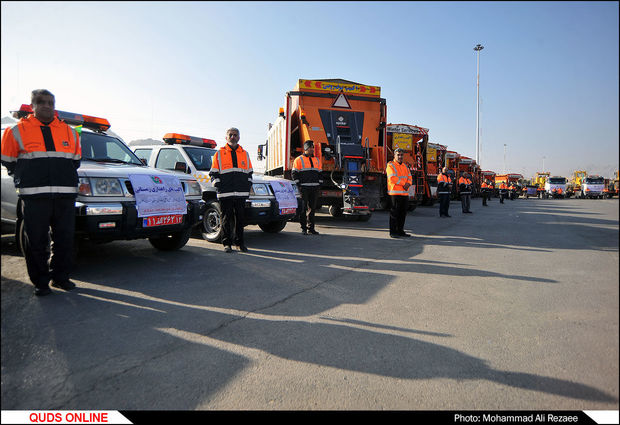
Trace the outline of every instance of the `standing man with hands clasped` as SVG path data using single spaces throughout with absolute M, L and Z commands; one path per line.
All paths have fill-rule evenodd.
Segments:
M 464 173 L 459 179 L 459 190 L 461 198 L 462 208 L 462 213 L 473 213 L 470 211 L 471 197 L 471 192 L 472 182 L 469 177 L 470 177 L 468 173 Z
M 227 253 L 232 252 L 231 245 L 233 241 L 232 232 L 232 223 L 235 223 L 235 231 L 234 242 L 240 251 L 244 252 L 248 251 L 244 241 L 244 215 L 245 201 L 249 196 L 252 185 L 252 177 L 253 171 L 249 153 L 238 144 L 240 137 L 239 129 L 233 127 L 226 130 L 226 145 L 218 150 L 213 157 L 212 167 L 209 173 L 213 184 L 217 190 L 217 197 L 220 202 L 222 211 L 222 242 Z
M 14 183 L 21 201 L 23 222 L 25 234 L 25 259 L 29 277 L 35 287 L 34 295 L 43 296 L 51 293 L 49 286 L 51 278 L 53 286 L 67 291 L 75 288 L 75 284 L 69 280 L 69 274 L 72 267 L 75 226 L 75 201 L 78 191 L 78 170 L 81 158 L 81 148 L 79 135 L 74 129 L 55 116 L 55 96 L 46 89 L 32 90 L 31 104 L 34 113 L 22 119 L 15 125 L 6 129 L 2 137 L 1 148 L 1 160 L 14 179 Z M 47 250 L 51 233 L 51 260 Z
M 394 238 L 411 236 L 404 231 L 404 226 L 407 212 L 409 195 L 408 190 L 412 183 L 412 177 L 409 169 L 405 163 L 403 163 L 404 151 L 401 147 L 394 150 L 395 160 L 389 162 L 386 168 L 388 195 L 390 196 L 391 204 L 389 223 L 390 229 L 390 237 Z
M 308 140 L 303 144 L 304 153 L 294 160 L 292 171 L 292 177 L 300 189 L 302 197 L 302 207 L 299 213 L 299 219 L 303 236 L 309 234 L 317 235 L 320 233 L 315 230 L 315 213 L 319 187 L 322 183 L 321 172 L 322 167 L 319 158 L 314 157 L 314 144 L 312 140 Z

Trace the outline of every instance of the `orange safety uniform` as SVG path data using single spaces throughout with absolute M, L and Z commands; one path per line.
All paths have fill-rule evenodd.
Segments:
M 404 186 L 407 182 L 410 186 L 413 183 L 411 173 L 409 169 L 405 163 L 400 164 L 396 161 L 390 161 L 387 165 L 386 170 L 388 195 L 393 195 L 408 196 L 409 191 L 404 189 Z
M 320 158 L 306 156 L 302 154 L 294 160 L 291 174 L 294 181 L 301 187 L 319 187 L 322 183 L 321 172 L 322 168 Z
M 437 193 L 450 193 L 449 185 L 452 183 L 450 176 L 447 174 L 440 173 L 437 179 L 438 183 Z
M 237 197 L 249 197 L 252 181 L 253 170 L 249 154 L 240 145 L 234 150 L 227 144 L 218 150 L 213 158 L 212 167 L 209 173 L 213 184 L 216 188 L 218 193 L 217 195 L 218 199 L 222 198 Z
M 470 179 L 464 177 L 460 177 L 458 182 L 460 189 L 460 194 L 471 194 L 471 185 L 472 183 Z
M 64 198 L 77 197 L 78 179 L 77 168 L 79 168 L 81 157 L 80 137 L 74 129 L 56 117 L 47 125 L 35 118 L 34 114 L 30 114 L 11 127 L 7 128 L 3 134 L 1 145 L 1 158 L 2 162 L 13 176 L 15 185 L 20 197 L 36 198 L 45 197 L 60 197 Z

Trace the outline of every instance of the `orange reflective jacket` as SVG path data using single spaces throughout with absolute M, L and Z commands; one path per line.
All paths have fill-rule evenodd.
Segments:
M 15 186 L 21 197 L 77 197 L 78 178 L 77 169 L 80 163 L 81 153 L 80 138 L 75 130 L 64 122 L 56 118 L 46 126 L 32 114 L 6 129 L 2 136 L 1 151 L 1 161 L 14 176 Z
M 227 144 L 218 150 L 214 156 L 210 173 L 212 181 L 218 192 L 217 198 L 234 197 L 248 197 L 252 184 L 252 176 L 253 170 L 249 155 L 240 145 L 234 150 Z
M 404 186 L 407 182 L 410 186 L 412 183 L 412 177 L 408 167 L 405 163 L 400 164 L 395 161 L 390 161 L 386 167 L 387 181 L 388 195 L 393 195 L 408 196 L 408 190 L 404 190 Z

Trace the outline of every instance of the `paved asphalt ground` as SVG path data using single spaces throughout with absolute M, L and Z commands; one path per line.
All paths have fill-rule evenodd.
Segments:
M 492 201 L 483 209 L 480 198 L 473 200 L 473 214 L 462 215 L 458 201 L 451 204 L 452 218 L 438 218 L 438 207 L 420 207 L 408 215 L 406 227 L 415 237 L 395 240 L 387 237 L 388 213 L 380 210 L 366 223 L 332 218 L 322 212 L 318 218 L 319 236 L 302 236 L 297 223 L 290 223 L 279 235 L 265 234 L 254 225 L 245 229 L 249 253 L 224 254 L 222 247 L 194 237 L 180 252 L 158 252 L 145 240 L 84 247 L 73 277 L 78 289 L 41 298 L 33 297 L 22 257 L 18 256 L 11 235 L 2 236 L 1 409 L 275 409 L 503 409 L 619 410 L 619 295 L 618 290 L 619 200 L 537 200 Z

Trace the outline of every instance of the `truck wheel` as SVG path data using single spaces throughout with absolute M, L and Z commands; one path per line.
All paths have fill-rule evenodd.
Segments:
M 203 216 L 203 220 L 200 226 L 201 236 L 206 240 L 210 242 L 217 243 L 221 242 L 222 232 L 222 213 L 220 204 L 216 201 L 212 201 L 207 204 Z
M 177 250 L 185 246 L 189 239 L 190 238 L 192 229 L 189 229 L 167 235 L 149 238 L 149 242 L 150 242 L 152 246 L 159 250 L 166 251 L 172 251 Z
M 343 215 L 342 208 L 340 205 L 330 205 L 329 208 L 329 212 L 332 217 L 340 217 Z
M 287 221 L 285 220 L 281 220 L 279 221 L 275 221 L 264 223 L 262 223 L 258 225 L 264 232 L 271 233 L 277 233 L 281 231 L 286 227 Z

